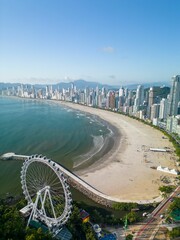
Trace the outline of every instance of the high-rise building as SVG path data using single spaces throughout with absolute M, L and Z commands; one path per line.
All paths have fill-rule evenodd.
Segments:
M 144 89 L 142 85 L 139 85 L 137 88 L 135 101 L 134 102 L 134 112 L 140 111 L 139 110 L 141 105 L 142 106 L 143 105 L 144 97 Z
M 160 102 L 160 106 L 159 117 L 161 119 L 166 119 L 168 114 L 168 99 L 163 98 Z
M 125 88 L 124 93 L 125 98 L 129 97 L 128 96 L 128 88 Z
M 109 108 L 114 109 L 115 107 L 115 93 L 113 92 L 109 92 Z
M 169 115 L 172 116 L 176 116 L 178 113 L 178 104 L 180 101 L 180 75 L 177 75 L 172 77 L 172 84 L 170 93 L 169 102 Z
M 129 107 L 132 106 L 133 100 L 132 101 L 133 96 L 133 92 L 130 90 L 128 93 L 128 98 L 127 96 L 126 103 L 128 104 L 125 104 Z
M 45 89 L 45 95 L 47 99 L 49 96 L 49 86 L 47 85 Z
M 90 90 L 87 86 L 84 90 L 85 96 L 85 104 L 87 104 L 88 106 L 89 98 Z
M 106 95 L 106 91 L 105 87 L 103 87 L 101 93 L 105 98 Z
M 154 89 L 155 88 L 151 87 L 148 94 L 148 102 L 147 113 L 147 117 L 150 119 L 152 119 L 151 114 L 151 108 L 152 106 L 155 102 L 155 94 Z
M 148 106 L 151 107 L 155 102 L 155 98 L 154 89 L 152 86 L 149 91 L 149 93 Z
M 119 90 L 119 97 L 124 97 L 124 88 L 122 86 Z
M 159 116 L 159 114 L 160 104 L 153 104 L 151 107 L 151 120 L 155 119 L 153 118 L 158 118 Z
M 176 133 L 180 136 L 180 115 L 176 115 L 178 116 L 170 116 L 167 118 L 167 122 L 166 129 L 171 132 Z
M 124 104 L 124 89 L 122 86 L 119 90 L 119 102 L 118 106 L 119 104 L 118 108 L 122 107 Z
M 140 84 L 137 88 L 136 97 L 137 100 L 138 98 L 138 103 L 139 107 L 141 105 L 143 105 L 144 97 L 144 87 L 141 85 Z

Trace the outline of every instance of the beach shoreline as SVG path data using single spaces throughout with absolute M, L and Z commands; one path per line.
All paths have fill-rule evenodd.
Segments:
M 97 116 L 104 121 L 109 122 L 110 125 L 114 126 L 118 132 L 117 136 L 121 136 L 117 140 L 113 149 L 89 166 L 74 172 L 85 181 L 103 193 L 121 200 L 129 199 L 130 200 L 145 200 L 156 199 L 159 195 L 159 186 L 163 185 L 162 180 L 165 176 L 169 181 L 173 183 L 175 176 L 157 171 L 152 168 L 160 165 L 171 168 L 175 168 L 175 163 L 176 157 L 172 143 L 171 144 L 167 138 L 165 138 L 163 133 L 134 119 L 112 112 L 94 108 L 69 102 L 64 102 L 60 101 L 61 106 L 65 106 L 71 108 Z M 153 152 L 149 150 L 151 147 L 162 148 L 168 147 L 172 151 L 167 153 Z
M 117 137 L 114 145 L 112 149 L 91 164 L 88 164 L 81 169 L 75 169 L 72 171 L 94 188 L 107 195 L 118 199 L 123 202 L 126 200 L 131 201 L 154 201 L 160 197 L 159 186 L 164 185 L 162 180 L 166 178 L 169 184 L 174 184 L 175 175 L 164 173 L 156 170 L 155 168 L 160 165 L 172 169 L 177 169 L 176 162 L 177 157 L 172 144 L 166 136 L 160 131 L 139 121 L 117 113 L 74 103 L 54 100 L 37 100 L 41 102 L 47 102 L 58 105 L 62 107 L 69 108 L 95 116 L 108 124 L 114 127 L 115 131 L 117 131 Z M 150 151 L 150 148 L 167 148 L 171 151 L 165 152 L 154 152 Z
M 93 121 L 100 123 L 108 129 L 110 133 L 103 136 L 103 142 L 99 149 L 97 149 L 97 152 L 92 152 L 94 153 L 89 154 L 89 152 L 81 156 L 76 157 L 76 158 L 80 157 L 80 160 L 76 162 L 76 159 L 73 159 L 74 164 L 72 169 L 71 170 L 77 174 L 77 175 L 91 171 L 92 170 L 93 172 L 95 167 L 100 169 L 104 164 L 109 162 L 109 158 L 119 145 L 120 140 L 121 142 L 122 135 L 119 129 L 108 121 L 99 117 L 98 115 L 95 115 L 86 111 L 78 110 L 80 109 L 76 108 L 72 107 L 76 105 L 77 104 L 69 103 L 74 105 L 68 105 L 67 106 L 68 102 L 53 100 L 47 100 L 48 103 L 55 104 L 60 104 L 62 108 L 63 107 L 70 109 L 72 109 L 72 111 L 77 111 L 77 115 L 79 116 L 79 111 L 88 118 L 90 118 L 90 122 Z

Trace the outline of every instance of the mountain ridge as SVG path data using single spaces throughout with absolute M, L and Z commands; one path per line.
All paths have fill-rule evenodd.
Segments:
M 158 82 L 137 83 L 129 84 L 124 84 L 123 86 L 119 84 L 120 85 L 103 84 L 98 82 L 94 82 L 88 81 L 81 79 L 79 79 L 74 81 L 68 82 L 61 82 L 54 84 L 25 84 L 23 83 L 23 85 L 28 85 L 28 86 L 32 85 L 36 87 L 37 88 L 44 88 L 48 85 L 52 85 L 54 89 L 57 88 L 61 89 L 64 88 L 66 89 L 71 87 L 71 83 L 75 85 L 77 89 L 82 89 L 86 88 L 86 87 L 95 89 L 98 85 L 99 88 L 106 87 L 104 88 L 111 90 L 109 89 L 115 90 L 120 88 L 121 86 L 125 88 L 127 87 L 127 88 L 132 90 L 137 88 L 138 85 L 143 85 L 145 89 L 153 86 L 170 86 L 170 82 L 164 82 L 166 81 Z M 22 83 L 8 83 L 0 82 L 0 89 L 3 89 L 11 87 L 16 87 L 22 84 Z

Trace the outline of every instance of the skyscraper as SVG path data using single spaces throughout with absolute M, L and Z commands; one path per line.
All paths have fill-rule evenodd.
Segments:
M 149 92 L 148 97 L 148 104 L 147 113 L 147 117 L 151 119 L 151 109 L 152 105 L 155 103 L 155 92 L 153 87 L 150 88 L 148 94 Z
M 153 104 L 151 107 L 151 120 L 155 119 L 153 118 L 158 118 L 159 116 L 160 104 Z
M 160 101 L 160 107 L 159 118 L 162 119 L 166 119 L 167 117 L 168 102 L 168 100 L 164 98 Z
M 119 108 L 124 105 L 124 89 L 122 86 L 119 90 Z
M 155 98 L 154 89 L 152 86 L 149 91 L 149 93 L 148 106 L 151 107 L 155 102 Z
M 172 116 L 176 116 L 178 113 L 178 104 L 180 101 L 180 75 L 177 75 L 172 77 L 172 84 L 170 93 L 169 104 L 169 115 Z
M 144 89 L 142 85 L 139 85 L 137 88 L 135 101 L 134 102 L 134 112 L 136 113 L 138 110 L 139 112 L 140 106 L 144 105 L 143 104 L 144 98 Z

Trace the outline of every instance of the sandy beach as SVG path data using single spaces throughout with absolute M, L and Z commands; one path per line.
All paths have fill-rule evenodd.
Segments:
M 115 113 L 76 104 L 65 102 L 61 102 L 60 104 L 95 115 L 115 126 L 121 137 L 116 141 L 114 150 L 105 155 L 99 160 L 90 166 L 82 170 L 76 172 L 82 179 L 100 191 L 108 195 L 124 200 L 126 199 L 131 200 L 151 200 L 157 198 L 159 195 L 159 186 L 163 185 L 161 180 L 165 175 L 171 183 L 175 177 L 175 175 L 164 173 L 151 168 L 161 165 L 162 167 L 177 168 L 175 161 L 177 159 L 172 145 L 166 137 L 159 131 L 134 119 Z M 172 152 L 154 152 L 150 151 L 150 148 L 169 148 Z

